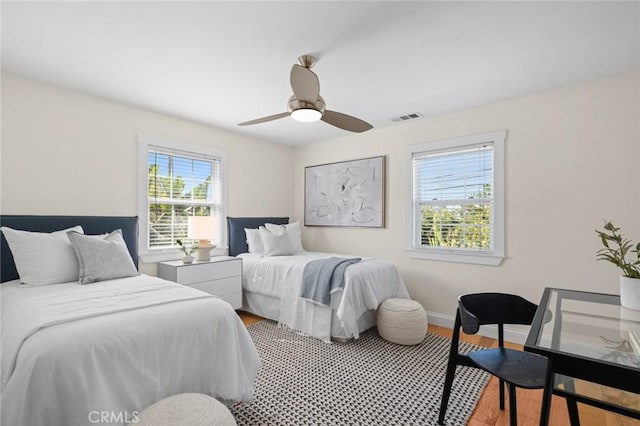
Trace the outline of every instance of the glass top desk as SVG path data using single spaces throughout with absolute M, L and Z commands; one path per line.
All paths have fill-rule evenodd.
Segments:
M 633 339 L 640 339 L 640 312 L 626 309 L 620 306 L 619 296 L 551 288 L 546 288 L 544 292 L 525 344 L 525 350 L 543 355 L 549 359 L 542 406 L 540 425 L 548 426 L 552 392 L 567 398 L 571 425 L 579 425 L 576 401 L 581 402 L 635 418 L 640 419 L 640 340 L 634 343 Z

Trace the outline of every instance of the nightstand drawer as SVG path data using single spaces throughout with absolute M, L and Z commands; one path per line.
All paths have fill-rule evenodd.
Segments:
M 188 286 L 194 288 L 219 296 L 222 296 L 235 293 L 241 293 L 242 290 L 241 277 L 238 276 L 234 277 L 230 277 L 217 280 L 213 280 L 191 284 Z
M 234 309 L 239 309 L 242 305 L 242 259 L 226 256 L 217 256 L 208 261 L 197 262 L 192 264 L 185 264 L 180 261 L 158 262 L 158 277 L 178 283 L 216 296 L 231 304 Z
M 187 267 L 177 267 L 177 282 L 181 284 L 191 284 L 201 282 L 206 282 L 211 280 L 215 280 L 228 277 L 241 276 L 242 272 L 242 265 L 240 260 L 234 260 L 230 261 L 214 262 L 190 265 Z

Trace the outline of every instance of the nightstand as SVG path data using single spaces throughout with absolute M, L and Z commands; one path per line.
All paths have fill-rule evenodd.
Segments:
M 217 256 L 208 261 L 195 261 L 191 264 L 185 264 L 181 261 L 158 262 L 158 277 L 195 288 L 219 297 L 231 304 L 234 309 L 239 309 L 242 304 L 242 262 L 240 258 L 225 256 Z

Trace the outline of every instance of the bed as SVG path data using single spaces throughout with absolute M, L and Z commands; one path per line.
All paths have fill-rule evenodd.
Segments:
M 302 277 L 306 265 L 313 261 L 330 257 L 354 257 L 341 254 L 322 253 L 302 251 L 293 255 L 263 256 L 258 253 L 249 253 L 245 229 L 255 229 L 266 224 L 286 225 L 290 220 L 286 217 L 252 217 L 234 218 L 227 218 L 229 242 L 229 254 L 243 259 L 243 310 L 278 322 L 282 325 L 327 342 L 332 339 L 345 340 L 359 337 L 361 332 L 376 325 L 376 309 L 386 298 L 409 298 L 409 294 L 399 273 L 395 266 L 383 259 L 364 258 L 359 262 L 349 265 L 344 272 L 344 288 L 331 294 L 329 306 L 324 306 L 299 297 Z
M 157 401 L 171 395 L 187 392 L 204 393 L 225 401 L 249 401 L 253 397 L 254 381 L 260 367 L 259 357 L 244 325 L 228 303 L 200 291 L 154 277 L 142 275 L 81 285 L 75 282 L 36 286 L 20 285 L 12 255 L 3 234 L 1 244 L 2 280 L 0 295 L 2 306 L 2 425 L 69 426 L 90 424 L 106 416 L 109 424 L 124 424 L 134 420 L 138 412 Z M 102 234 L 120 228 L 133 262 L 137 262 L 137 217 L 9 216 L 0 216 L 1 226 L 47 233 L 81 224 L 86 234 Z

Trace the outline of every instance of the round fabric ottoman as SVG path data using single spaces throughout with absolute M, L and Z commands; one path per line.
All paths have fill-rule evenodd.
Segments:
M 130 424 L 132 426 L 235 426 L 236 422 L 233 416 L 224 404 L 209 396 L 203 394 L 193 393 L 185 393 L 169 397 L 155 403 L 139 413 L 137 421 Z
M 381 304 L 377 311 L 377 323 L 378 331 L 381 337 L 390 342 L 403 345 L 415 345 L 421 343 L 425 338 L 427 326 L 427 316 L 421 304 L 416 301 L 408 299 L 388 299 Z

